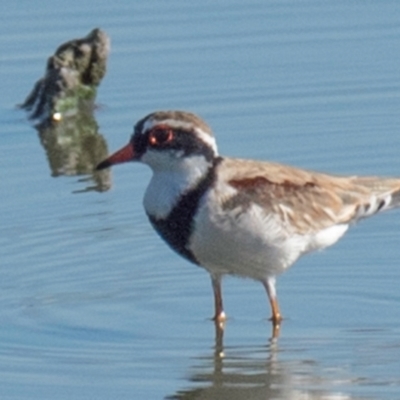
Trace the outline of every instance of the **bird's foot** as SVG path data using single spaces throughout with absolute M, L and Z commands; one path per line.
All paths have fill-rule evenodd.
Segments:
M 280 332 L 281 324 L 283 320 L 282 316 L 279 314 L 275 315 L 274 315 L 269 319 L 272 323 L 272 339 L 275 339 L 279 337 Z
M 226 315 L 224 311 L 223 311 L 216 313 L 212 319 L 219 328 L 223 330 L 225 326 L 226 319 L 227 319 Z
M 280 313 L 278 314 L 273 314 L 269 319 L 272 323 L 274 325 L 280 325 L 283 320 L 283 318 Z

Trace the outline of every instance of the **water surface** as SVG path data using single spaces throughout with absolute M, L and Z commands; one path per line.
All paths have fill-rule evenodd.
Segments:
M 90 190 L 90 176 L 54 176 L 35 130 L 14 105 L 21 103 L 45 68 L 45 61 L 61 42 L 85 35 L 96 26 L 108 32 L 113 43 L 107 74 L 99 90 L 96 120 L 111 152 L 127 142 L 135 120 L 156 109 L 182 108 L 201 114 L 215 130 L 221 153 L 243 157 L 277 160 L 307 168 L 346 174 L 399 175 L 400 121 L 400 6 L 399 2 L 237 1 L 204 1 L 195 5 L 182 1 L 123 2 L 89 1 L 46 1 L 1 5 L 0 44 L 2 95 L 0 99 L 0 160 L 2 189 L 0 249 L 0 394 L 2 399 L 266 399 L 400 399 L 400 267 L 400 213 L 392 212 L 360 224 L 332 249 L 305 258 L 278 280 L 278 291 L 285 319 L 280 338 L 271 342 L 266 296 L 259 283 L 227 278 L 224 291 L 228 320 L 223 345 L 215 340 L 210 282 L 206 273 L 175 256 L 151 230 L 140 204 L 150 173 L 144 166 L 124 165 L 112 171 L 112 190 L 102 193 Z

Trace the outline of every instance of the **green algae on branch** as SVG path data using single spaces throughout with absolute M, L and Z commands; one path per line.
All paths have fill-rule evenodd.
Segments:
M 36 121 L 38 125 L 56 123 L 65 117 L 74 115 L 82 110 L 93 110 L 98 87 L 106 72 L 106 65 L 110 47 L 110 39 L 104 31 L 96 28 L 83 38 L 69 41 L 59 46 L 55 53 L 48 60 L 45 74 L 43 78 L 39 79 L 21 107 L 29 112 L 29 118 Z
M 98 29 L 94 29 L 84 38 L 71 40 L 59 46 L 54 55 L 48 59 L 44 77 L 37 81 L 33 89 L 21 107 L 28 111 L 29 118 L 33 121 L 48 160 L 50 170 L 53 177 L 65 175 L 70 176 L 80 176 L 79 182 L 86 186 L 82 189 L 72 191 L 76 193 L 94 190 L 100 192 L 108 190 L 111 186 L 111 173 L 100 174 L 95 171 L 95 167 L 100 160 L 105 158 L 108 153 L 107 144 L 103 136 L 99 133 L 98 125 L 94 116 L 94 110 L 97 88 L 106 72 L 106 64 L 110 46 L 110 41 L 106 33 Z

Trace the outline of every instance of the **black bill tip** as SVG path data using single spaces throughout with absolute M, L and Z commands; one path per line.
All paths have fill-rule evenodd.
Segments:
M 111 167 L 112 163 L 107 159 L 101 162 L 96 166 L 95 170 L 98 171 Z

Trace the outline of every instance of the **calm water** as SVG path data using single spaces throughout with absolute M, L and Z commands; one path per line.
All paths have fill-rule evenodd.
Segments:
M 224 288 L 228 320 L 223 346 L 215 342 L 210 284 L 207 274 L 175 256 L 152 231 L 141 208 L 141 199 L 150 174 L 144 166 L 125 165 L 112 170 L 112 190 L 102 193 L 86 189 L 91 186 L 90 176 L 53 176 L 37 134 L 14 104 L 21 103 L 43 71 L 46 60 L 63 41 L 82 36 L 98 25 L 111 36 L 112 48 L 107 75 L 99 90 L 96 120 L 111 152 L 126 143 L 135 120 L 155 109 L 183 108 L 200 113 L 216 131 L 221 154 L 275 160 L 310 168 L 346 174 L 400 175 L 400 3 L 396 1 L 204 1 L 191 4 L 182 0 L 141 2 L 75 1 L 45 1 L 37 2 L 4 2 L 0 7 L 1 106 L 0 111 L 1 228 L 0 239 L 0 399 L 334 399 L 400 399 L 400 213 L 393 212 L 360 224 L 332 249 L 303 259 L 277 282 L 285 321 L 278 342 L 270 342 L 269 310 L 261 284 L 227 278 Z

